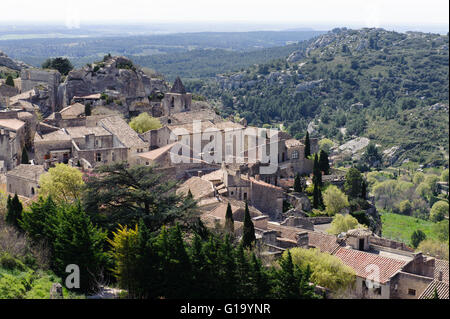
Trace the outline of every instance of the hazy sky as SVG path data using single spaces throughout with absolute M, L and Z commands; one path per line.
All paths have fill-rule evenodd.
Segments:
M 448 25 L 449 17 L 449 0 L 307 0 L 178 0 L 124 0 L 117 1 L 103 0 L 12 0 L 2 2 L 0 13 L 0 22 L 16 21 L 27 22 L 39 21 L 44 22 L 63 22 L 69 26 L 76 27 L 80 24 L 92 22 L 145 22 L 149 23 L 164 22 L 236 22 L 272 24 L 281 23 L 294 23 L 299 26 L 318 25 L 353 25 L 375 27 L 393 25 L 427 25 L 440 24 Z

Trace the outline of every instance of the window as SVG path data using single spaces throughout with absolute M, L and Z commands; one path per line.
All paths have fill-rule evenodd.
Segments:
M 416 290 L 414 289 L 408 289 L 408 295 L 415 296 L 416 294 Z
M 112 152 L 112 160 L 114 163 L 115 159 L 115 154 L 116 153 Z
M 374 288 L 374 294 L 379 295 L 381 295 L 381 287 L 376 287 L 378 288 Z
M 298 159 L 299 157 L 299 153 L 296 149 L 295 151 L 293 151 L 292 155 L 292 159 Z
M 102 158 L 101 153 L 96 153 L 96 160 L 97 162 L 101 162 L 102 160 Z

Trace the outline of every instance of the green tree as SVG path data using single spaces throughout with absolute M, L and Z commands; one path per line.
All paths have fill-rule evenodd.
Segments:
M 447 202 L 443 201 L 439 201 L 435 203 L 434 204 L 430 211 L 430 219 L 435 222 L 437 222 L 442 221 L 449 212 L 449 205 Z
M 17 228 L 19 228 L 19 220 L 22 218 L 23 206 L 18 197 L 16 193 L 12 199 L 11 196 L 8 196 L 7 203 L 7 212 L 5 217 L 5 221 L 9 224 Z
M 58 71 L 63 75 L 66 75 L 74 68 L 72 64 L 69 59 L 60 57 L 59 57 L 52 59 L 48 59 L 42 64 L 42 68 L 47 69 L 54 69 Z
M 348 214 L 349 215 L 336 214 L 331 224 L 331 227 L 326 231 L 329 233 L 335 235 L 337 235 L 343 232 L 347 232 L 349 230 L 357 228 L 362 226 L 358 223 L 357 219 L 352 216 Z
M 38 201 L 32 203 L 28 209 L 23 212 L 22 218 L 19 222 L 20 227 L 36 242 L 46 242 L 50 245 L 54 241 L 53 230 L 56 224 L 57 206 L 50 196 L 45 199 L 39 197 Z
M 320 170 L 324 172 L 325 175 L 329 175 L 330 171 L 330 167 L 329 163 L 328 154 L 323 150 L 321 150 L 320 153 L 319 162 L 319 166 Z
M 234 234 L 234 222 L 232 210 L 230 203 L 228 203 L 226 212 L 225 221 L 225 228 L 226 232 L 232 235 Z
M 252 247 L 256 239 L 254 226 L 249 212 L 248 203 L 246 203 L 245 209 L 244 222 L 243 229 L 242 244 L 244 248 Z
M 363 178 L 361 174 L 358 169 L 352 167 L 348 171 L 345 178 L 344 189 L 345 191 L 350 197 L 355 198 L 360 197 L 361 195 L 362 188 Z
M 6 85 L 13 87 L 15 86 L 13 78 L 11 75 L 8 75 L 5 82 Z
M 310 142 L 309 133 L 307 130 L 304 142 L 305 146 L 304 151 L 304 157 L 307 158 L 311 155 L 311 149 Z
M 330 153 L 331 149 L 334 145 L 334 144 L 330 139 L 324 138 L 319 141 L 319 149 L 325 151 L 326 153 Z
M 164 174 L 157 173 L 152 166 L 138 165 L 130 167 L 125 163 L 116 163 L 111 165 L 96 168 L 93 175 L 88 178 L 83 196 L 83 202 L 85 209 L 92 217 L 94 222 L 106 229 L 111 230 L 115 229 L 116 225 L 120 224 L 132 227 L 142 218 L 146 226 L 152 231 L 160 229 L 162 225 L 174 225 L 177 220 L 181 226 L 196 228 L 201 227 L 195 200 L 180 194 L 176 194 L 177 181 L 167 180 Z
M 347 196 L 337 187 L 333 185 L 330 185 L 325 191 L 323 194 L 323 199 L 326 209 L 327 213 L 331 216 L 333 216 L 338 213 L 344 208 L 349 206 L 349 204 Z
M 39 191 L 39 195 L 45 197 L 51 196 L 53 200 L 59 203 L 66 202 L 73 202 L 79 200 L 81 197 L 84 184 L 82 173 L 76 168 L 61 163 L 56 165 L 40 176 L 39 183 L 40 187 Z
M 417 248 L 422 241 L 426 239 L 426 234 L 421 230 L 416 230 L 412 233 L 411 238 L 411 243 L 413 247 L 413 248 Z
M 91 103 L 87 103 L 85 106 L 85 112 L 84 110 L 85 116 L 91 116 L 92 112 L 91 107 Z
M 66 269 L 67 265 L 72 264 L 78 265 L 80 270 L 80 290 L 83 292 L 91 292 L 98 288 L 97 284 L 97 280 L 102 274 L 102 270 L 106 263 L 106 256 L 103 249 L 106 239 L 106 233 L 95 227 L 91 222 L 87 214 L 82 210 L 80 205 L 63 205 L 58 208 L 56 227 L 52 230 L 54 234 L 54 242 L 52 242 L 52 259 L 53 269 L 58 276 L 67 276 Z
M 29 164 L 29 160 L 28 153 L 25 147 L 23 147 L 22 152 L 21 163 L 24 164 Z
M 298 172 L 295 176 L 294 181 L 294 191 L 299 193 L 303 192 L 304 186 L 304 180 L 303 182 L 302 178 Z
M 421 183 L 425 180 L 425 176 L 423 172 L 418 172 L 414 174 L 413 178 L 413 182 L 415 185 L 419 185 Z
M 312 274 L 311 275 L 311 281 L 315 284 L 329 289 L 335 293 L 337 293 L 353 286 L 356 281 L 356 274 L 354 270 L 347 266 L 338 258 L 327 253 L 323 253 L 318 249 L 305 249 L 296 247 L 291 249 L 290 250 L 294 264 L 300 267 L 300 269 L 305 270 L 307 266 L 310 266 Z
M 154 130 L 162 127 L 161 123 L 160 123 L 159 119 L 153 117 L 148 114 L 149 113 L 143 112 L 145 113 L 142 113 L 136 117 L 132 118 L 129 125 L 134 130 L 139 133 L 144 133 L 150 130 Z
M 440 180 L 443 182 L 444 182 L 448 183 L 449 181 L 449 169 L 444 169 L 446 170 L 443 170 L 440 176 Z
M 315 185 L 319 185 L 317 186 L 322 187 L 322 173 L 319 162 L 317 152 L 314 157 L 313 174 L 313 184 Z
M 376 146 L 373 142 L 370 142 L 366 148 L 366 149 L 362 157 L 363 162 L 370 166 L 380 166 L 382 160 L 382 156 L 379 152 L 377 147 Z
M 323 198 L 321 188 L 316 182 L 313 186 L 313 208 L 319 209 L 323 209 L 324 204 L 323 202 Z

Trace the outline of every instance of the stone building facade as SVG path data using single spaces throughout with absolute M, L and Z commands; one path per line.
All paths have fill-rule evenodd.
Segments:
M 39 181 L 40 176 L 45 173 L 44 166 L 40 165 L 30 165 L 22 164 L 9 171 L 6 175 L 7 190 L 9 193 L 30 198 L 34 197 L 38 193 Z

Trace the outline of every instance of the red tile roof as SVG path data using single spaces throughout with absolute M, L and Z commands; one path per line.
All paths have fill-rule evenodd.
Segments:
M 444 260 L 436 259 L 435 262 L 435 268 L 434 275 L 434 279 L 439 279 L 439 273 L 442 272 L 442 281 L 449 283 L 449 262 Z
M 375 254 L 340 247 L 334 255 L 343 261 L 343 263 L 355 270 L 357 276 L 364 278 L 371 279 L 382 284 L 389 282 L 390 278 L 403 268 L 408 262 L 380 256 Z M 372 265 L 378 267 L 379 271 L 379 281 L 372 277 L 376 275 Z
M 419 299 L 432 299 L 434 296 L 434 292 L 436 289 L 438 296 L 439 299 L 449 299 L 449 286 L 448 282 L 443 282 L 435 280 L 433 280 L 419 297 Z
M 322 252 L 326 252 L 332 254 L 341 246 L 336 242 L 336 236 L 332 235 L 323 234 L 323 233 L 312 232 L 308 232 L 309 243 L 309 247 L 310 246 L 317 248 Z

